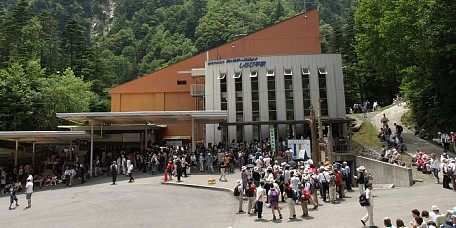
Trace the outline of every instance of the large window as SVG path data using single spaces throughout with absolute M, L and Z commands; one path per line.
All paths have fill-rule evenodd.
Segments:
M 258 78 L 256 77 L 251 77 L 251 81 L 252 97 L 252 120 L 254 121 L 258 121 L 260 120 L 259 109 L 259 99 L 258 82 Z
M 267 78 L 268 92 L 268 102 L 269 116 L 269 120 L 277 120 L 276 102 L 275 87 L 275 82 L 274 71 L 270 72 L 272 70 L 268 70 Z
M 244 121 L 243 116 L 243 98 L 241 97 L 236 97 L 236 121 Z
M 310 72 L 308 68 L 303 68 L 301 71 L 302 76 L 303 96 L 303 102 L 304 116 L 310 116 L 310 108 L 311 104 L 310 97 Z
M 221 80 L 220 81 L 221 101 L 221 110 L 227 110 L 227 82 L 226 73 L 221 73 L 217 79 Z
M 318 71 L 319 72 L 318 76 L 319 86 L 319 90 L 321 106 L 321 115 L 323 116 L 327 116 L 328 114 L 327 92 L 326 78 L 327 72 L 325 68 L 319 68 Z
M 285 70 L 284 73 L 285 92 L 286 112 L 286 119 L 289 120 L 294 120 L 294 106 L 293 101 L 294 103 L 293 96 L 293 80 L 292 71 L 291 69 L 289 70 Z
M 235 79 L 235 90 L 236 92 L 241 91 L 242 91 L 242 82 L 241 73 L 237 72 L 239 73 L 234 73 L 236 74 L 232 77 Z

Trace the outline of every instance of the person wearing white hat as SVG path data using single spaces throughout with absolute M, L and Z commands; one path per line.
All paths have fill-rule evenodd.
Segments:
M 360 194 L 363 194 L 365 190 L 365 167 L 363 166 L 361 166 L 357 168 L 357 172 L 358 172 L 357 176 L 354 176 L 354 177 L 357 181 L 359 189 Z
M 246 166 L 242 166 L 241 171 L 241 175 L 242 183 L 243 191 L 245 191 L 247 187 L 248 181 L 247 167 Z
M 244 189 L 242 185 L 242 180 L 237 180 L 237 187 L 236 185 L 237 190 L 239 193 L 238 197 L 239 203 L 239 209 L 238 213 L 242 213 L 244 212 L 242 208 L 243 204 L 244 193 Z
M 367 186 L 366 191 L 365 189 L 364 193 L 368 202 L 368 205 L 364 207 L 366 208 L 367 212 L 363 218 L 362 217 L 361 221 L 365 227 L 366 225 L 366 223 L 369 222 L 369 227 L 376 227 L 374 226 L 373 211 L 373 197 L 374 199 L 372 192 L 372 183 L 368 183 Z
M 260 185 L 261 175 L 259 171 L 259 168 L 255 166 L 254 169 L 253 173 L 252 174 L 253 183 L 254 183 L 256 187 L 259 187 Z
M 450 157 L 447 171 L 447 175 L 451 178 L 452 186 L 453 190 L 456 190 L 456 185 L 455 181 L 456 175 L 456 168 L 455 159 L 451 158 Z
M 442 158 L 440 166 L 440 169 L 442 173 L 443 178 L 442 183 L 443 188 L 450 189 L 449 183 L 451 178 L 447 173 L 448 169 L 448 165 L 447 161 L 449 161 L 445 158 Z
M 315 198 L 316 196 L 316 191 L 314 187 L 312 187 L 312 185 L 309 180 L 311 179 L 308 174 L 303 177 L 304 186 L 303 184 L 304 189 L 310 193 L 311 195 L 310 199 L 309 200 L 314 207 L 313 208 L 313 209 L 317 209 L 318 207 L 317 202 L 316 204 L 313 198 L 313 193 L 315 193 Z
M 431 210 L 433 211 L 429 212 L 429 216 L 430 220 L 436 222 L 437 224 L 436 220 L 437 216 L 441 214 L 440 211 L 439 207 L 435 205 L 432 205 Z

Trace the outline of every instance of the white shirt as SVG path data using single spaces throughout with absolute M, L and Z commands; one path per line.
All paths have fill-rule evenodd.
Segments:
M 128 166 L 128 173 L 132 173 L 133 168 L 133 164 L 130 164 L 130 166 Z
M 440 165 L 439 162 L 439 160 L 437 159 L 431 159 L 430 164 L 431 168 L 438 169 Z
M 291 187 L 296 190 L 298 190 L 298 185 L 300 181 L 298 177 L 295 176 L 291 178 Z
M 271 163 L 271 158 L 267 157 L 263 159 L 263 160 L 265 167 L 268 167 Z
M 27 182 L 25 188 L 26 186 L 26 193 L 33 193 L 33 183 L 30 181 Z
M 256 195 L 256 200 L 260 202 L 264 202 L 265 189 L 260 186 L 257 188 Z
M 373 207 L 373 196 L 372 192 L 368 187 L 365 191 L 366 199 L 368 199 L 371 207 L 372 205 Z
M 285 170 L 284 173 L 284 183 L 289 183 L 290 177 L 290 170 Z
M 272 184 L 274 182 L 274 178 L 273 173 L 266 172 L 265 179 L 266 183 Z

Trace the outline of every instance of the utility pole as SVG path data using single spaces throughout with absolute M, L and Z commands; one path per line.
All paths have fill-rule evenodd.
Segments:
M 321 114 L 321 101 L 320 96 L 318 96 L 317 101 L 317 109 L 318 127 L 318 142 L 320 154 L 320 161 L 324 163 L 326 159 L 325 153 L 326 151 L 324 150 L 325 146 L 324 147 L 323 130 Z
M 316 165 L 319 160 L 320 162 L 320 156 L 319 147 L 317 139 L 316 128 L 315 115 L 313 106 L 311 104 L 310 109 L 310 122 L 309 126 L 310 126 L 311 133 L 312 155 L 312 159 Z

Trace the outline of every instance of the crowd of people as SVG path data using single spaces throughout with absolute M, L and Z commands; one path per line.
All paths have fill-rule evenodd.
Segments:
M 244 213 L 243 201 L 247 199 L 247 214 L 251 214 L 255 213 L 259 219 L 264 218 L 262 214 L 264 205 L 272 210 L 273 220 L 276 220 L 275 210 L 278 210 L 278 218 L 282 219 L 283 216 L 278 205 L 281 202 L 287 205 L 290 213 L 288 219 L 293 220 L 299 215 L 304 218 L 309 215 L 309 205 L 311 205 L 313 210 L 317 209 L 321 200 L 328 203 L 335 203 L 345 197 L 345 190 L 351 191 L 351 172 L 350 168 L 346 162 L 333 164 L 329 162 L 316 164 L 310 159 L 294 165 L 290 165 L 286 162 L 279 163 L 277 160 L 272 160 L 268 154 L 264 154 L 264 158 L 261 156 L 248 165 L 241 167 L 241 177 L 234 191 L 239 200 L 239 213 Z M 358 171 L 363 174 L 359 174 L 354 178 L 358 178 L 362 190 L 369 180 L 358 176 L 364 174 L 365 170 L 361 167 Z
M 451 228 L 456 227 L 456 207 L 452 208 L 452 209 L 441 212 L 440 208 L 435 205 L 431 205 L 430 211 L 424 210 L 420 211 L 416 209 L 411 210 L 411 216 L 412 220 L 410 222 L 410 227 L 413 228 Z M 403 219 L 397 218 L 394 225 L 391 219 L 386 216 L 383 221 L 386 228 L 407 228 L 406 224 Z

